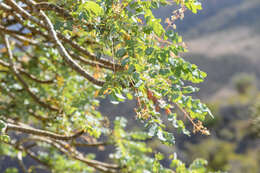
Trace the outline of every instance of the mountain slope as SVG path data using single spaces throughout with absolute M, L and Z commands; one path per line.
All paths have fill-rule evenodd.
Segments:
M 226 8 L 220 9 L 217 14 L 204 20 L 197 25 L 198 26 L 187 31 L 189 48 L 191 53 L 199 54 L 203 54 L 209 57 L 218 57 L 226 55 L 243 56 L 247 58 L 258 60 L 260 52 L 259 46 L 260 40 L 260 21 L 258 18 L 260 15 L 260 1 L 250 0 L 252 1 L 244 1 L 238 4 L 234 4 L 231 8 Z

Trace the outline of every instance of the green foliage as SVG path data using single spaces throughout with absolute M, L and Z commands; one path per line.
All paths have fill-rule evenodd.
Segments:
M 204 127 L 202 122 L 207 115 L 212 116 L 209 108 L 198 99 L 194 99 L 191 94 L 199 90 L 191 84 L 203 82 L 206 74 L 195 65 L 190 63 L 179 55 L 187 50 L 181 36 L 169 26 L 164 30 L 160 20 L 153 15 L 152 10 L 169 4 L 166 0 L 137 1 L 127 0 L 89 0 L 85 1 L 65 0 L 50 0 L 46 3 L 38 3 L 31 0 L 18 4 L 14 1 L 8 0 L 7 6 L 17 13 L 5 12 L 0 17 L 19 14 L 23 17 L 22 22 L 15 18 L 16 22 L 28 29 L 28 33 L 8 32 L 3 35 L 0 41 L 5 48 L 1 51 L 0 68 L 5 71 L 0 73 L 1 86 L 0 103 L 0 131 L 6 127 L 11 131 L 23 132 L 29 135 L 24 141 L 16 140 L 10 141 L 6 135 L 1 133 L 1 140 L 7 146 L 12 146 L 16 151 L 21 150 L 29 155 L 23 144 L 32 141 L 42 148 L 37 155 L 43 163 L 48 165 L 49 169 L 54 172 L 92 172 L 97 171 L 109 172 L 173 172 L 160 164 L 164 157 L 161 153 L 154 153 L 151 148 L 147 147 L 146 140 L 156 138 L 166 145 L 173 145 L 175 141 L 174 133 L 167 130 L 166 124 L 163 119 L 167 119 L 179 131 L 187 135 L 191 135 L 181 115 L 185 116 L 193 126 L 193 133 L 198 132 L 209 135 L 209 131 Z M 100 98 L 108 97 L 113 104 L 123 102 L 127 99 L 136 99 L 137 105 L 135 110 L 137 119 L 144 124 L 145 129 L 140 132 L 125 131 L 127 120 L 121 117 L 116 118 L 112 127 L 109 123 L 108 118 L 97 110 Z M 77 150 L 77 141 L 94 141 L 106 138 L 117 150 L 109 155 L 117 165 L 96 162 L 91 155 L 84 155 Z M 195 160 L 188 168 L 174 156 L 172 163 L 173 169 L 180 173 L 192 172 L 199 173 L 205 173 L 207 161 Z M 188 9 L 195 13 L 201 9 L 201 4 L 196 0 L 175 0 L 171 3 L 178 6 L 179 10 L 171 17 L 176 19 L 184 17 L 184 11 Z M 23 37 L 23 41 L 16 41 L 6 36 L 13 38 L 16 34 Z M 15 6 L 22 4 L 28 8 L 20 9 Z M 76 131 L 81 131 L 80 136 L 73 135 Z M 71 139 L 61 138 L 72 135 Z M 36 131 L 36 127 L 44 131 Z M 44 10 L 50 11 L 45 14 Z M 31 125 L 30 129 L 26 125 Z M 67 155 L 62 155 L 59 151 Z M 24 12 L 20 10 L 29 10 Z
M 243 155 L 235 152 L 236 147 L 234 143 L 224 141 L 216 139 L 211 138 L 211 139 L 204 140 L 200 143 L 201 144 L 196 146 L 191 144 L 188 145 L 188 148 L 191 159 L 193 159 L 197 157 L 202 157 L 208 160 L 208 165 L 206 169 L 206 172 L 221 170 L 221 171 L 234 172 L 252 172 L 256 173 L 259 167 L 257 163 L 258 163 L 259 158 L 257 158 L 257 154 L 253 152 L 249 152 Z M 260 151 L 255 151 L 258 152 Z
M 256 100 L 252 106 L 251 107 L 251 119 L 250 128 L 250 132 L 252 136 L 257 138 L 260 137 L 260 106 L 259 101 L 260 97 L 258 96 L 256 99 Z
M 238 92 L 238 93 L 243 94 L 247 93 L 250 88 L 252 88 L 253 85 L 254 87 L 254 81 L 256 80 L 254 76 L 246 73 L 240 73 L 242 74 L 237 74 L 237 75 L 233 77 L 232 82 L 233 80 L 233 84 Z
M 17 168 L 7 168 L 4 173 L 18 173 L 18 172 Z
M 208 162 L 207 168 L 208 172 L 217 170 L 226 171 L 232 173 L 239 173 L 248 172 L 257 173 L 259 169 L 259 147 L 258 143 L 259 133 L 259 123 L 258 119 L 259 115 L 259 90 L 252 86 L 253 89 L 241 96 L 241 93 L 233 94 L 230 96 L 224 98 L 229 101 L 223 103 L 223 99 L 217 98 L 219 99 L 212 100 L 209 106 L 212 111 L 217 118 L 212 121 L 211 119 L 206 119 L 205 126 L 216 129 L 215 135 L 207 138 L 202 138 L 198 140 L 198 143 L 194 144 L 192 140 L 183 142 L 185 147 L 182 152 L 186 153 L 183 157 L 187 156 L 188 163 L 199 157 L 206 159 Z

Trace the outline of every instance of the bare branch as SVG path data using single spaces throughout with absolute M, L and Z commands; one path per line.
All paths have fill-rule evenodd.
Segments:
M 21 168 L 23 173 L 28 173 L 28 172 L 23 162 L 22 156 L 22 152 L 20 150 L 17 154 L 17 156 L 18 162 Z
M 21 148 L 21 146 L 23 143 L 32 141 L 37 142 L 43 142 L 49 144 L 55 148 L 62 152 L 68 156 L 72 158 L 80 161 L 88 165 L 89 166 L 94 168 L 103 172 L 112 173 L 116 173 L 119 168 L 120 170 L 120 167 L 118 165 L 101 162 L 96 160 L 92 160 L 84 158 L 83 154 L 78 151 L 67 143 L 63 141 L 50 140 L 52 139 L 37 136 L 33 137 L 30 137 L 19 141 L 15 146 L 17 148 Z M 33 157 L 37 157 L 38 156 L 34 156 L 32 152 Z M 30 150 L 25 150 L 28 151 Z
M 70 146 L 68 143 L 60 141 L 53 141 L 49 139 L 40 137 L 32 137 L 34 138 L 29 138 L 32 140 L 44 142 L 49 144 L 56 148 L 70 157 L 71 157 L 84 163 L 94 168 L 103 172 L 111 173 L 115 173 L 119 171 L 116 171 L 121 168 L 118 165 L 106 163 L 95 160 L 91 160 L 84 158 L 84 156 L 79 152 Z
M 44 26 L 43 22 L 39 20 L 35 17 L 31 15 L 17 4 L 14 0 L 6 0 L 7 4 L 11 6 L 12 7 L 11 11 L 12 9 L 14 10 L 20 14 L 22 16 L 27 19 L 28 19 L 41 26 Z
M 69 140 L 74 139 L 80 136 L 84 133 L 84 130 L 81 130 L 74 134 L 70 136 L 67 136 L 61 135 L 51 132 L 43 130 L 37 129 L 30 127 L 24 127 L 22 126 L 9 123 L 7 123 L 7 128 L 6 130 L 23 132 L 24 133 L 38 136 L 42 136 L 51 138 L 59 140 Z
M 95 147 L 109 145 L 109 142 L 104 142 L 90 143 L 79 143 L 75 142 L 71 144 L 74 146 L 81 147 Z
M 34 27 L 27 25 L 24 24 L 24 20 L 19 13 L 15 12 L 17 11 L 12 10 L 12 8 L 5 4 L 1 2 L 0 3 L 0 9 L 8 13 L 12 14 L 12 15 L 15 19 L 16 23 L 18 23 L 25 27 L 26 27 L 26 29 L 30 30 L 33 35 L 40 35 L 46 38 L 47 39 L 49 38 L 47 34 L 44 33 L 35 27 Z
M 8 29 L 1 25 L 0 26 L 0 30 L 1 32 L 5 32 L 7 34 L 13 34 L 20 35 L 25 37 L 29 35 L 26 34 L 15 30 L 12 30 Z
M 46 80 L 41 80 L 34 76 L 28 73 L 23 69 L 19 68 L 18 70 L 23 74 L 29 78 L 30 79 L 38 83 L 45 84 L 50 84 L 54 83 L 54 79 Z
M 114 70 L 112 67 L 101 64 L 96 62 L 90 61 L 79 55 L 73 54 L 75 53 L 70 53 L 71 57 L 77 60 L 78 60 L 86 65 L 93 66 L 91 67 L 95 67 L 99 66 L 98 67 L 110 70 Z
M 95 55 L 96 54 L 91 53 L 85 49 L 81 46 L 77 44 L 71 40 L 58 33 L 59 38 L 63 41 L 69 44 L 75 49 L 80 52 L 84 54 L 84 56 L 85 56 L 94 61 L 98 61 L 100 63 L 110 67 L 113 68 L 115 67 L 117 69 L 124 69 L 121 65 L 117 64 L 114 63 L 106 59 L 100 57 L 100 58 Z

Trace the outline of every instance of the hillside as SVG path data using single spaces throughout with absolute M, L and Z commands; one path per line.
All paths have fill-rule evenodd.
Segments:
M 260 40 L 260 20 L 258 19 L 260 15 L 260 1 L 256 0 L 252 0 L 248 1 L 244 0 L 208 0 L 203 2 L 203 10 L 199 12 L 195 15 L 188 12 L 183 21 L 177 21 L 177 31 L 183 35 L 184 39 L 188 46 L 189 52 L 184 55 L 186 59 L 196 64 L 203 70 L 207 72 L 208 76 L 206 80 L 201 86 L 201 91 L 198 95 L 208 98 L 212 97 L 224 89 L 225 91 L 229 87 L 232 76 L 240 72 L 247 72 L 260 78 L 260 71 L 258 67 L 260 64 L 260 60 L 259 56 L 260 52 L 259 46 Z M 174 8 L 175 7 L 169 8 L 161 8 L 155 11 L 155 15 L 162 17 L 162 22 L 170 15 Z
M 244 1 L 240 3 L 236 3 L 231 7 L 227 7 L 219 10 L 215 15 L 203 20 L 194 28 L 193 27 L 187 31 L 189 47 L 191 53 L 196 53 L 200 54 L 203 53 L 210 57 L 215 57 L 232 54 L 238 56 L 242 56 L 247 57 L 252 59 L 256 59 L 260 52 L 259 48 L 260 34 L 260 22 L 258 18 L 260 14 L 260 1 Z
M 204 96 L 208 94 L 213 96 L 217 92 L 222 92 L 221 89 L 226 88 L 235 74 L 241 72 L 246 72 L 256 76 L 260 79 L 260 69 L 259 71 L 260 60 L 259 56 L 260 52 L 259 46 L 260 40 L 260 22 L 258 18 L 260 14 L 260 1 L 246 1 L 234 2 L 228 7 L 220 8 L 216 14 L 208 17 L 203 20 L 196 26 L 187 31 L 187 43 L 189 50 L 187 57 L 191 57 L 190 59 L 208 73 L 208 78 L 202 86 L 202 91 L 208 92 Z M 211 1 L 212 5 L 217 2 Z M 208 8 L 206 5 L 204 8 Z

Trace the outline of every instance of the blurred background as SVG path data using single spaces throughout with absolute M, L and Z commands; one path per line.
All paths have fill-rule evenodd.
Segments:
M 200 157 L 207 160 L 212 171 L 220 170 L 224 172 L 239 173 L 260 173 L 260 92 L 259 88 L 260 70 L 260 0 L 205 0 L 202 2 L 203 10 L 194 15 L 187 11 L 183 21 L 177 21 L 177 30 L 188 47 L 189 52 L 183 55 L 186 60 L 196 64 L 209 75 L 203 83 L 198 85 L 201 89 L 194 97 L 202 99 L 211 109 L 216 119 L 209 119 L 204 123 L 211 131 L 211 136 L 203 136 L 194 134 L 190 137 L 180 135 L 176 135 L 176 145 L 170 148 L 160 144 L 157 140 L 149 142 L 149 146 L 156 148 L 161 153 L 170 154 L 177 152 L 179 158 L 189 164 L 193 159 Z M 133 110 L 135 106 L 135 101 L 130 101 L 121 105 L 113 106 L 107 100 L 101 101 L 101 111 L 111 117 L 126 115 L 129 122 L 129 128 L 136 128 L 135 114 Z M 162 24 L 168 16 L 169 17 L 174 9 L 173 7 L 159 9 L 154 11 L 155 16 L 162 18 Z M 169 163 L 165 159 L 164 164 Z M 191 126 L 187 129 L 192 130 Z

